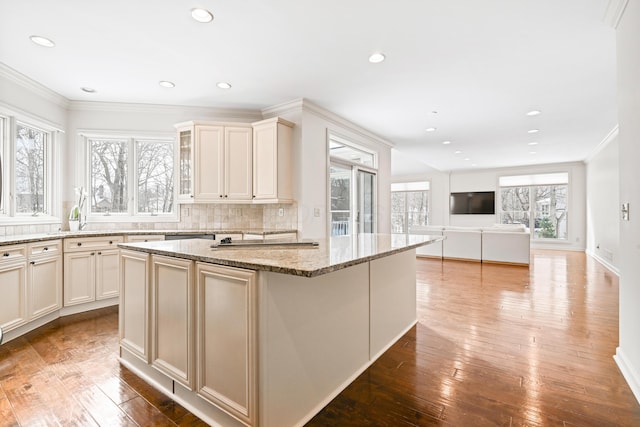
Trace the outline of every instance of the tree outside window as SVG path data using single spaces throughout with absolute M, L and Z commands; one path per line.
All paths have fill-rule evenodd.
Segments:
M 46 146 L 48 133 L 39 129 L 18 123 L 16 127 L 15 156 L 15 179 L 16 213 L 20 214 L 29 213 L 37 214 L 46 212 L 45 177 Z
M 409 233 L 412 226 L 424 226 L 428 225 L 428 190 L 420 191 L 392 191 L 391 196 L 391 211 L 392 233 Z
M 500 189 L 501 197 L 501 204 L 500 221 L 504 224 L 523 224 L 532 230 L 533 239 L 567 239 L 568 231 L 567 223 L 568 205 L 568 184 L 560 185 L 547 185 L 512 187 L 504 187 Z M 534 218 L 533 225 L 529 219 Z M 533 203 L 530 202 L 533 197 Z
M 146 214 L 173 213 L 174 209 L 174 147 L 171 141 L 148 140 L 95 138 L 88 140 L 90 154 L 90 213 L 95 214 L 127 214 L 131 215 Z M 131 200 L 129 194 L 134 195 Z

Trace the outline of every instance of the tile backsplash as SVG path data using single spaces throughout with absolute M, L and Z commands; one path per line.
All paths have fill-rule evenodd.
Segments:
M 180 222 L 88 222 L 85 229 L 98 231 L 119 229 L 124 230 L 192 230 L 235 229 L 244 230 L 257 229 L 280 230 L 298 230 L 298 213 L 297 204 L 288 204 L 243 205 L 239 204 L 189 204 L 179 205 L 180 211 Z M 52 232 L 69 229 L 67 215 L 75 202 L 64 202 L 63 207 L 64 214 L 62 221 L 49 224 L 17 225 L 0 226 L 0 237 L 16 235 Z

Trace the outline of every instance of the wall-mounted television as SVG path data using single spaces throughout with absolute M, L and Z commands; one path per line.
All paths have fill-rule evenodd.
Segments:
M 483 192 L 458 192 L 450 194 L 450 214 L 495 214 L 495 191 L 485 191 Z

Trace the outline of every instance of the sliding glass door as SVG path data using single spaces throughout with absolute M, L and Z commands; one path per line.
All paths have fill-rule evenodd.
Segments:
M 350 165 L 332 161 L 330 168 L 330 204 L 331 208 L 330 215 L 330 236 L 350 235 L 356 233 L 375 233 L 376 227 L 375 197 L 376 193 L 376 172 L 364 169 L 356 165 Z

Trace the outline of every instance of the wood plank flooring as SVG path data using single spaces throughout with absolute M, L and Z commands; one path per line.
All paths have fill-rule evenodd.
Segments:
M 419 426 L 440 425 L 465 426 L 640 426 L 640 407 L 620 373 L 612 357 L 618 344 L 618 278 L 584 253 L 556 251 L 532 251 L 532 268 L 423 259 L 418 261 L 418 324 L 397 342 L 364 373 L 309 422 L 307 426 Z
M 439 425 L 462 426 L 640 426 L 640 407 L 612 360 L 618 341 L 618 278 L 581 252 L 533 251 L 531 268 L 418 259 L 418 324 L 314 418 L 307 426 L 420 426 Z M 117 359 L 117 308 L 109 308 L 59 319 L 0 347 L 0 426 L 146 426 L 205 425 L 202 421 L 121 366 Z

